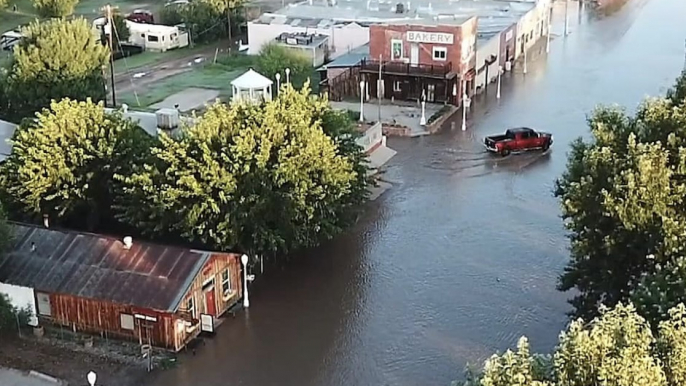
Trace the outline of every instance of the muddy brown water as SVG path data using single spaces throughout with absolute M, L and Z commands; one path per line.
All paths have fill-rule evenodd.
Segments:
M 576 3 L 570 3 L 569 37 L 556 36 L 547 56 L 544 47 L 531 57 L 526 76 L 518 72 L 507 78 L 500 103 L 493 98 L 477 107 L 467 132 L 458 130 L 416 139 L 389 139 L 388 144 L 399 152 L 389 166 L 385 177 L 397 185 L 368 211 L 364 220 L 348 233 L 279 269 L 273 268 L 257 278 L 251 289 L 251 309 L 226 319 L 216 335 L 194 355 L 182 354 L 178 368 L 160 373 L 151 383 L 156 386 L 207 386 L 246 385 L 255 386 L 446 385 L 461 377 L 466 362 L 480 363 L 492 353 L 513 346 L 520 335 L 528 335 L 535 350 L 551 350 L 566 322 L 566 295 L 555 291 L 556 279 L 568 258 L 567 245 L 557 202 L 552 196 L 553 180 L 564 171 L 569 141 L 588 133 L 584 120 L 596 103 L 619 103 L 633 109 L 646 95 L 663 94 L 684 65 L 684 40 L 686 36 L 686 0 L 632 0 L 613 15 L 601 19 L 585 13 L 576 15 Z M 500 158 L 485 154 L 481 144 L 482 137 L 522 124 L 554 133 L 555 144 L 546 156 L 536 153 Z M 555 33 L 563 34 L 563 6 L 557 5 Z

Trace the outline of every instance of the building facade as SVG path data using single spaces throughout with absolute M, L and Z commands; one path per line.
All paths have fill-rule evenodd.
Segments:
M 379 95 L 387 99 L 412 100 L 425 100 L 430 103 L 442 102 L 456 104 L 460 104 L 465 88 L 468 95 L 472 95 L 476 60 L 476 34 L 477 20 L 475 16 L 446 22 L 426 23 L 401 22 L 372 25 L 370 29 L 369 59 L 361 63 L 360 72 L 363 80 L 369 84 L 369 94 L 375 96 Z
M 542 37 L 547 36 L 549 30 L 549 26 L 552 9 L 552 0 L 536 0 L 534 7 L 524 14 L 521 19 L 517 22 L 517 28 L 516 37 L 517 35 L 515 60 L 523 56 L 525 50 L 531 49 Z

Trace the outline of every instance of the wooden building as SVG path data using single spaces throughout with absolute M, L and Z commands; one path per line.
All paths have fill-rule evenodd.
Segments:
M 121 240 L 101 235 L 37 227 L 29 225 L 15 224 L 13 249 L 0 257 L 0 283 L 33 289 L 39 322 L 65 326 L 73 330 L 129 340 L 175 351 L 180 350 L 203 330 L 214 330 L 214 321 L 239 300 L 242 294 L 240 255 L 208 252 L 135 241 L 128 238 Z

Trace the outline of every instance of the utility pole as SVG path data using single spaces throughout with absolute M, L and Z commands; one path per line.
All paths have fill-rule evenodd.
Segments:
M 231 15 L 230 0 L 227 0 L 227 29 L 229 44 L 229 54 L 231 54 L 232 42 L 231 20 Z
M 113 34 L 115 33 L 115 29 L 112 18 L 112 12 L 110 4 L 106 4 L 107 17 L 108 23 L 110 27 L 109 36 L 108 38 L 110 51 L 110 74 L 111 78 L 112 98 L 112 107 L 115 108 L 116 106 L 115 81 L 114 68 L 113 64 L 114 60 L 113 41 Z
M 382 54 L 380 54 L 379 57 L 379 78 L 377 86 L 378 112 L 378 122 L 381 123 L 381 99 L 383 95 L 382 89 L 383 90 L 384 89 L 384 85 L 382 79 L 382 68 L 383 64 L 382 59 Z
M 684 66 L 683 70 L 686 71 L 686 38 L 684 41 L 684 47 L 685 51 L 684 58 Z

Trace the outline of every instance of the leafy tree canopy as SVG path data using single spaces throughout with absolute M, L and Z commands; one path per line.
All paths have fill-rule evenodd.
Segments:
M 106 114 L 102 105 L 91 101 L 79 102 L 66 99 L 60 102 L 52 102 L 50 109 L 38 114 L 36 122 L 28 120 L 20 126 L 14 136 L 12 152 L 0 169 L 1 184 L 8 197 L 28 214 L 38 215 L 47 214 L 57 221 L 78 228 L 93 229 L 103 217 L 111 217 L 110 210 L 115 192 L 114 174 L 128 175 L 133 164 L 139 163 L 147 156 L 152 139 L 147 133 L 117 113 Z
M 658 267 L 669 267 L 663 272 L 672 272 L 670 267 L 684 252 L 684 239 L 686 231 L 686 104 L 682 97 L 686 75 L 684 73 L 667 98 L 651 99 L 642 104 L 633 117 L 618 108 L 598 108 L 589 120 L 592 137 L 590 141 L 578 140 L 572 145 L 567 170 L 557 182 L 555 195 L 560 198 L 563 216 L 571 237 L 571 259 L 560 279 L 559 290 L 576 289 L 578 293 L 572 301 L 577 316 L 593 317 L 596 313 L 600 304 L 611 306 L 628 300 L 646 278 L 658 272 Z M 678 302 L 686 300 L 682 293 L 678 298 L 662 306 L 662 315 L 666 317 L 666 310 Z
M 648 323 L 630 306 L 619 304 L 613 309 L 601 309 L 599 316 L 589 324 L 580 319 L 573 322 L 567 330 L 561 334 L 558 346 L 552 357 L 543 357 L 529 354 L 528 340 L 521 338 L 516 352 L 508 351 L 502 355 L 494 355 L 486 361 L 482 376 L 468 382 L 485 386 L 628 386 L 632 385 L 653 386 L 681 386 L 686 380 L 686 308 L 682 304 L 671 310 L 667 320 L 659 324 L 659 336 L 655 339 Z
M 269 43 L 262 47 L 257 59 L 257 69 L 268 77 L 274 77 L 275 73 L 280 73 L 282 78 L 282 82 L 285 82 L 285 69 L 289 68 L 291 81 L 295 83 L 300 83 L 293 81 L 308 75 L 312 73 L 312 63 L 306 56 L 288 49 L 275 43 Z
M 78 4 L 79 0 L 33 0 L 33 5 L 40 17 L 45 18 L 60 18 L 72 15 L 77 4 Z
M 50 106 L 50 101 L 65 98 L 84 100 L 89 97 L 97 101 L 103 99 L 105 94 L 102 68 L 107 62 L 109 51 L 98 40 L 91 31 L 91 27 L 85 19 L 80 18 L 72 20 L 55 19 L 42 22 L 37 21 L 24 29 L 25 38 L 14 49 L 13 59 L 6 80 L 6 106 L 0 106 L 0 111 L 5 111 L 7 119 L 18 121 Z
M 191 38 L 195 43 L 215 41 L 229 36 L 228 31 L 229 26 L 227 18 L 227 4 L 231 12 L 230 13 L 230 21 L 232 33 L 236 28 L 242 19 L 241 14 L 234 11 L 244 5 L 245 0 L 232 0 L 228 1 L 218 0 L 199 0 L 184 4 L 164 7 L 161 12 L 161 18 L 163 23 L 167 25 L 176 25 L 184 22 L 190 30 Z
M 126 188 L 118 207 L 123 221 L 151 234 L 162 235 L 171 233 L 221 249 L 238 249 L 252 253 L 273 254 L 311 245 L 337 234 L 347 223 L 345 214 L 354 202 L 360 200 L 360 185 L 367 181 L 358 177 L 357 153 L 345 154 L 322 129 L 322 118 L 329 110 L 327 100 L 310 96 L 308 87 L 299 92 L 290 87 L 286 87 L 276 100 L 257 105 L 235 103 L 228 106 L 219 104 L 212 106 L 194 126 L 187 128 L 180 140 L 162 135 L 160 144 L 152 150 L 156 160 L 124 180 Z

